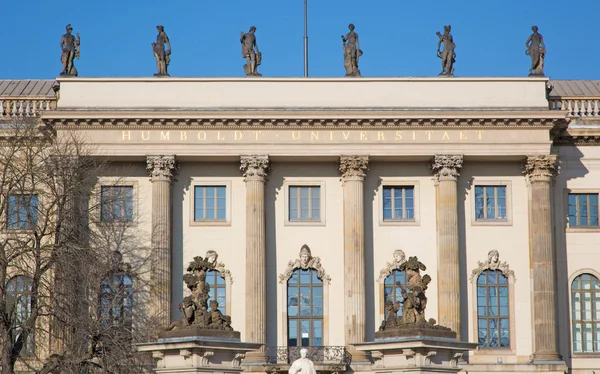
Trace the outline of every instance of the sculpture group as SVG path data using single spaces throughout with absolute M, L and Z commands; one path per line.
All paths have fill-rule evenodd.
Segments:
M 359 37 L 355 31 L 355 26 L 350 23 L 348 33 L 342 36 L 344 66 L 347 77 L 360 77 L 359 60 L 363 53 L 359 44 Z M 258 48 L 256 36 L 256 27 L 252 26 L 247 33 L 242 32 L 240 38 L 242 50 L 242 58 L 247 59 L 243 67 L 246 76 L 251 77 L 263 76 L 256 70 L 262 64 L 262 55 Z M 80 57 L 80 34 L 72 35 L 72 28 L 70 24 L 66 26 L 66 32 L 61 39 L 61 54 L 62 69 L 61 76 L 77 76 L 78 72 L 74 65 L 74 59 Z M 437 31 L 438 39 L 437 55 L 442 61 L 442 68 L 439 77 L 454 77 L 454 65 L 456 61 L 455 43 L 451 31 L 451 25 L 445 25 L 443 34 Z M 533 33 L 526 41 L 526 53 L 531 59 L 530 76 L 543 76 L 544 61 L 546 52 L 544 41 L 536 26 L 532 26 Z M 168 67 L 170 63 L 171 45 L 163 25 L 156 26 L 158 33 L 156 41 L 152 43 L 153 54 L 156 60 L 157 72 L 154 76 L 159 77 L 168 77 Z

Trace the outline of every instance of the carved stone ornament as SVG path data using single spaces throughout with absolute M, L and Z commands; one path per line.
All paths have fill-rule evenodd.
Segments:
M 342 175 L 342 179 L 353 178 L 359 178 L 363 179 L 366 175 L 366 171 L 368 170 L 368 163 L 369 159 L 368 156 L 341 156 L 340 158 L 339 171 Z
M 242 360 L 245 358 L 245 354 L 243 353 L 237 353 L 232 360 L 231 364 L 232 368 L 240 368 Z
M 300 269 L 304 270 L 313 269 L 317 271 L 317 277 L 324 282 L 330 283 L 331 279 L 330 276 L 326 273 L 324 268 L 322 266 L 321 261 L 319 257 L 312 257 L 311 250 L 307 245 L 303 245 L 301 249 L 299 254 L 299 258 L 292 261 L 289 261 L 286 269 L 283 273 L 279 275 L 279 283 L 285 283 L 292 277 L 293 273 L 296 269 Z
M 560 167 L 558 164 L 556 155 L 542 155 L 540 156 L 531 156 L 523 161 L 522 170 L 525 175 L 529 177 L 530 181 L 552 181 L 560 171 Z
M 210 364 L 210 360 L 209 360 L 214 354 L 214 352 L 212 351 L 205 351 L 202 356 L 201 359 L 201 366 L 204 367 L 208 367 Z
M 463 155 L 435 155 L 433 159 L 430 164 L 430 168 L 431 172 L 435 177 L 438 181 L 449 180 L 457 180 L 460 174 L 459 173 L 463 163 Z
M 152 179 L 161 180 L 167 180 L 171 181 L 178 171 L 178 165 L 175 159 L 175 156 L 169 156 L 160 155 L 156 156 L 147 156 L 147 164 L 146 168 L 149 175 Z
M 516 281 L 514 271 L 509 268 L 509 264 L 506 262 L 500 262 L 499 257 L 499 252 L 496 250 L 491 250 L 488 254 L 487 260 L 483 262 L 478 261 L 478 267 L 472 271 L 470 281 L 475 281 L 479 275 L 483 272 L 487 270 L 497 270 L 501 271 L 503 275 L 507 278 L 512 278 L 513 282 Z
M 255 180 L 266 180 L 270 167 L 269 157 L 265 155 L 251 155 L 249 156 L 241 156 L 240 163 L 241 161 L 240 170 L 245 180 L 245 181 L 254 179 Z
M 398 249 L 393 252 L 393 261 L 387 263 L 386 267 L 381 270 L 378 280 L 379 283 L 384 283 L 385 279 L 395 270 L 400 270 L 401 265 L 406 262 L 406 257 L 404 251 Z

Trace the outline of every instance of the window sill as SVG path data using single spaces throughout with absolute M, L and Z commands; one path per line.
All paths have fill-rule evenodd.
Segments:
M 417 226 L 421 225 L 419 221 L 415 219 L 411 220 L 386 220 L 382 219 L 378 222 L 380 226 Z
M 325 221 L 323 220 L 286 220 L 283 226 L 325 226 Z
M 496 220 L 472 220 L 472 226 L 512 226 L 512 220 L 504 219 L 500 219 Z
M 506 356 L 515 355 L 515 352 L 509 347 L 505 347 L 507 348 L 479 348 L 474 351 L 474 355 L 481 356 Z
M 98 226 L 102 226 L 106 227 L 110 226 L 129 227 L 137 227 L 137 220 L 133 219 L 135 220 L 129 221 L 108 221 L 96 220 L 92 222 Z
M 195 227 L 200 227 L 213 226 L 211 227 L 219 226 L 223 227 L 224 226 L 231 226 L 231 221 L 227 220 L 204 220 L 202 221 L 190 221 L 190 226 Z
M 600 227 L 567 227 L 566 232 L 569 233 L 587 233 L 600 232 Z

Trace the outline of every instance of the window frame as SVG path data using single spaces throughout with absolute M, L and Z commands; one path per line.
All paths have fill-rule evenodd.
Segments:
M 385 307 L 386 299 L 385 288 L 391 287 L 394 293 L 400 289 L 394 280 L 396 280 L 396 272 L 403 273 L 404 280 L 401 284 L 408 288 L 408 281 L 406 275 L 406 270 L 393 269 L 383 280 L 382 286 L 382 291 L 380 296 L 382 299 L 381 305 L 383 312 L 382 321 L 387 318 Z M 396 312 L 397 317 L 401 317 L 402 308 L 398 308 L 400 309 Z M 390 277 L 392 277 L 392 283 L 386 283 L 386 280 Z M 395 298 L 393 301 L 396 302 Z
M 285 179 L 283 183 L 284 201 L 284 226 L 326 226 L 326 185 L 324 181 L 320 180 L 310 180 L 304 179 L 300 180 L 292 179 Z M 290 187 L 320 187 L 320 193 L 319 200 L 320 206 L 320 215 L 319 219 L 314 219 L 304 220 L 300 219 L 296 220 L 290 220 Z
M 600 350 L 596 352 L 575 352 L 573 349 L 573 323 L 572 316 L 573 312 L 572 307 L 572 299 L 573 295 L 572 288 L 572 284 L 579 276 L 587 274 L 595 277 L 600 281 L 600 273 L 594 270 L 589 268 L 585 268 L 577 271 L 572 274 L 568 281 L 568 298 L 569 306 L 568 304 L 569 312 L 569 347 L 569 351 L 572 358 L 600 358 Z M 597 321 L 600 323 L 600 320 Z
M 394 178 L 380 178 L 378 187 L 376 193 L 377 204 L 373 207 L 377 206 L 378 211 L 375 212 L 378 218 L 379 226 L 420 226 L 420 181 L 416 180 L 409 180 Z M 413 187 L 413 219 L 410 220 L 406 219 L 400 219 L 384 220 L 384 203 L 383 201 L 384 187 Z
M 567 232 L 600 232 L 600 222 L 598 226 L 571 226 L 571 223 L 569 219 L 569 203 L 568 199 L 570 194 L 598 194 L 599 204 L 600 206 L 600 190 L 596 189 L 572 188 L 566 188 L 564 194 L 564 218 L 566 221 L 565 223 Z M 600 216 L 598 220 L 600 221 Z
M 470 196 L 469 200 L 471 205 L 469 208 L 471 217 L 471 226 L 512 226 L 513 224 L 512 208 L 513 204 L 512 191 L 512 181 L 508 180 L 501 180 L 481 179 L 475 178 L 472 183 L 472 186 L 469 191 Z M 506 189 L 505 197 L 506 203 L 506 219 L 477 219 L 476 214 L 476 197 L 475 191 L 476 187 L 502 187 L 503 185 Z
M 4 229 L 8 232 L 14 233 L 15 232 L 25 232 L 30 231 L 35 229 L 39 222 L 40 218 L 40 214 L 41 210 L 40 207 L 42 203 L 42 194 L 36 190 L 30 191 L 19 191 L 12 193 L 7 194 L 6 209 L 4 216 Z M 37 209 L 36 222 L 28 227 L 18 227 L 18 220 L 17 223 L 17 227 L 10 227 L 9 208 L 9 201 L 11 196 L 37 196 Z M 18 219 L 18 213 L 17 216 Z
M 103 223 L 130 223 L 135 222 L 136 218 L 136 211 L 135 207 L 136 203 L 135 193 L 136 193 L 134 184 L 129 183 L 120 183 L 116 184 L 102 184 L 100 187 L 99 197 L 100 201 L 99 208 L 100 211 L 99 216 L 99 221 Z M 114 219 L 105 220 L 103 216 L 103 209 L 104 203 L 103 196 L 103 191 L 106 187 L 107 189 L 126 188 L 131 188 L 131 211 L 131 220 L 123 219 Z M 123 215 L 125 215 L 125 197 L 124 195 L 120 202 L 123 204 L 122 211 L 123 209 Z
M 189 209 L 189 226 L 231 226 L 232 189 L 231 185 L 231 181 L 215 180 L 203 178 L 192 182 L 190 186 L 191 190 L 191 195 Z M 225 219 L 195 220 L 196 196 L 196 187 L 225 187 Z
M 498 325 L 497 329 L 500 336 L 500 319 L 508 319 L 508 346 L 499 346 L 495 347 L 487 346 L 479 346 L 479 349 L 486 349 L 503 350 L 510 349 L 511 345 L 511 342 L 514 338 L 511 333 L 511 314 L 510 312 L 511 302 L 509 282 L 509 278 L 499 269 L 485 269 L 477 275 L 474 280 L 476 287 L 476 296 L 474 294 L 477 311 L 477 319 L 474 323 L 474 327 L 477 338 L 477 342 L 479 342 L 479 320 L 482 319 L 486 320 L 486 334 L 489 333 L 490 329 L 488 325 L 490 320 L 498 320 Z M 506 298 L 507 304 L 506 306 L 507 310 L 507 314 L 501 314 L 499 311 L 497 315 L 491 315 L 487 309 L 485 315 L 480 315 L 478 309 L 480 308 L 479 301 L 479 295 L 478 288 L 483 287 L 486 291 L 484 308 L 488 309 L 490 307 L 489 302 L 489 297 L 488 293 L 490 289 L 495 289 L 497 293 L 494 298 L 494 299 L 498 300 L 498 310 L 503 307 L 500 304 L 500 300 L 499 287 L 506 287 L 507 294 Z M 486 281 L 489 279 L 488 275 L 490 272 L 494 273 L 498 282 L 490 284 Z M 478 282 L 479 278 L 485 275 L 486 280 L 483 284 Z M 506 283 L 500 283 L 500 277 L 503 277 L 506 281 Z M 490 339 L 487 337 L 488 344 Z
M 120 318 L 121 322 L 120 327 L 124 327 L 130 331 L 133 327 L 133 321 L 135 310 L 134 284 L 135 282 L 134 278 L 128 271 L 118 270 L 110 273 L 101 281 L 99 292 L 98 309 L 98 318 L 101 325 L 104 325 L 103 307 L 102 303 L 105 295 L 115 295 L 115 293 L 108 293 L 104 292 L 105 288 L 104 287 L 107 281 L 116 276 L 121 276 L 121 281 L 118 287 L 123 287 L 119 291 L 123 291 L 121 290 L 129 287 L 128 294 L 122 294 L 121 301 L 125 300 L 125 298 L 129 297 L 131 302 L 131 311 L 130 309 L 131 316 L 126 316 L 124 303 L 121 303 L 121 316 Z M 130 280 L 130 285 L 125 284 L 123 281 L 126 277 Z M 113 308 L 109 309 L 113 311 Z
M 94 204 L 90 210 L 92 215 L 91 220 L 98 225 L 107 225 L 116 224 L 129 225 L 135 227 L 138 225 L 139 217 L 140 192 L 139 181 L 127 178 L 109 177 L 100 177 L 94 188 L 94 196 L 90 200 L 90 204 Z M 102 187 L 122 187 L 120 186 L 133 187 L 132 196 L 133 202 L 132 206 L 133 210 L 132 214 L 133 218 L 131 221 L 120 221 L 116 220 L 112 221 L 102 221 Z
M 27 311 L 27 320 L 31 315 L 31 286 L 33 282 L 32 278 L 26 275 L 21 274 L 17 274 L 10 277 L 6 284 L 7 291 L 6 289 L 7 297 L 9 293 L 13 293 L 17 299 L 19 296 L 28 295 L 26 307 Z M 30 343 L 32 346 L 28 351 L 19 355 L 22 359 L 27 359 L 35 357 L 36 353 L 36 327 L 34 326 L 32 330 L 32 335 L 29 339 Z M 9 286 L 13 280 L 15 280 L 18 278 L 23 278 L 28 280 L 29 287 L 29 291 L 17 290 L 13 291 L 9 291 Z M 16 335 L 13 337 L 16 338 Z
M 325 341 L 325 322 L 326 318 L 325 313 L 325 285 L 326 281 L 322 279 L 318 278 L 318 270 L 311 267 L 306 269 L 299 268 L 295 268 L 291 276 L 285 282 L 286 297 L 285 300 L 285 313 L 286 337 L 285 346 L 292 347 L 304 347 L 303 345 L 298 345 L 290 346 L 289 343 L 290 336 L 289 327 L 291 321 L 296 321 L 298 328 L 301 324 L 303 320 L 309 320 L 310 328 L 313 332 L 309 337 L 309 345 L 305 347 L 313 347 L 314 346 L 314 321 L 321 321 L 321 343 L 320 347 L 326 346 Z M 291 285 L 292 287 L 297 289 L 299 293 L 302 287 L 309 287 L 311 291 L 310 300 L 310 308 L 314 308 L 314 301 L 313 288 L 321 288 L 321 316 L 315 316 L 311 311 L 311 315 L 307 316 L 302 316 L 300 312 L 300 305 L 297 305 L 299 311 L 297 316 L 290 316 L 289 311 L 289 304 L 288 304 L 290 297 L 289 291 L 290 287 L 290 281 L 296 273 L 298 274 L 297 283 Z M 304 271 L 309 271 L 309 283 L 301 283 L 300 273 Z M 313 276 L 317 278 L 321 283 L 313 283 Z M 301 342 L 302 338 L 296 337 L 297 343 Z
M 225 315 L 229 315 L 228 300 L 227 298 L 228 294 L 227 280 L 221 273 L 218 269 L 209 269 L 206 273 L 206 282 L 210 287 L 209 296 L 212 292 L 212 297 L 209 297 L 208 304 L 208 311 L 211 311 L 210 304 L 210 300 L 216 300 L 219 304 L 218 309 Z M 219 300 L 219 297 L 214 294 L 218 294 L 217 289 L 224 289 L 224 297 L 221 303 Z M 222 278 L 222 283 L 218 282 L 217 278 Z M 215 280 L 215 282 L 209 281 L 209 277 Z

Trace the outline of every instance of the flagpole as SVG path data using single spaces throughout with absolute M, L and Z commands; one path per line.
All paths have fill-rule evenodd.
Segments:
M 304 0 L 304 78 L 308 77 L 308 44 L 307 25 L 307 0 Z

